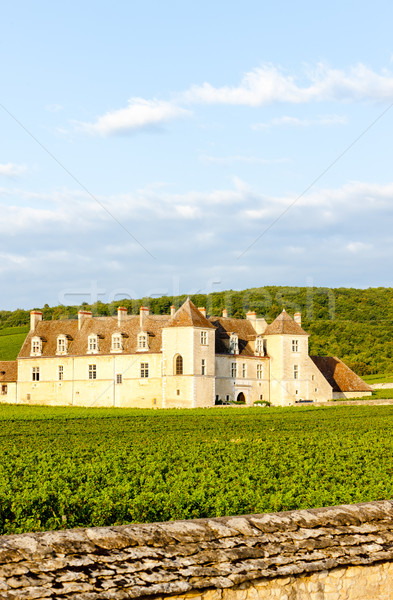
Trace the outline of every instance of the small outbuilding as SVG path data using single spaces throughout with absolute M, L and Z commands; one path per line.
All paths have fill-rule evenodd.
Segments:
M 314 363 L 332 387 L 333 399 L 347 399 L 367 396 L 371 396 L 373 389 L 357 375 L 344 363 L 338 357 L 310 356 Z

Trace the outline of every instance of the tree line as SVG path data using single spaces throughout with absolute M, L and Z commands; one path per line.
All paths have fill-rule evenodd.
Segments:
M 228 315 L 237 318 L 244 318 L 249 310 L 254 310 L 269 323 L 285 308 L 288 313 L 302 312 L 302 327 L 310 334 L 310 354 L 338 356 L 360 375 L 393 372 L 392 364 L 393 346 L 391 331 L 393 324 L 393 288 L 370 288 L 366 289 L 344 288 L 325 288 L 266 286 L 240 291 L 230 290 L 205 294 L 197 294 L 189 296 L 197 307 L 205 306 L 209 315 L 220 315 L 225 307 L 228 311 Z M 169 314 L 172 303 L 177 309 L 186 299 L 186 295 L 154 298 L 123 299 L 109 303 L 98 302 L 91 304 L 84 303 L 79 306 L 70 306 L 60 305 L 51 307 L 47 304 L 41 309 L 45 320 L 55 319 L 76 318 L 79 309 L 91 310 L 94 316 L 110 316 L 116 314 L 118 306 L 125 306 L 130 314 L 138 314 L 140 305 L 148 306 L 152 314 Z M 14 311 L 0 311 L 0 330 L 29 324 L 29 311 L 18 309 Z

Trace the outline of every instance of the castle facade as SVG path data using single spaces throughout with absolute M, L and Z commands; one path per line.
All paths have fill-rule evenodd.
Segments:
M 326 401 L 335 398 L 371 395 L 371 388 L 336 357 L 310 357 L 308 351 L 308 334 L 301 328 L 301 315 L 297 312 L 292 319 L 284 310 L 270 325 L 251 311 L 245 319 L 230 318 L 225 309 L 221 317 L 207 316 L 204 308 L 197 308 L 189 299 L 177 310 L 172 306 L 170 315 L 150 315 L 148 308 L 141 306 L 139 315 L 128 315 L 125 308 L 119 306 L 116 317 L 93 317 L 90 311 L 79 311 L 78 319 L 43 321 L 41 311 L 32 311 L 30 329 L 16 361 L 0 362 L 0 401 L 25 404 L 66 405 L 100 407 L 178 408 L 212 407 L 216 404 L 243 401 L 248 405 L 265 401 L 277 406 L 288 406 L 304 401 Z

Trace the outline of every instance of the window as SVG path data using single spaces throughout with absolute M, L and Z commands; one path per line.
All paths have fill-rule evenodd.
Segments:
M 149 363 L 146 363 L 144 362 L 140 364 L 140 374 L 141 378 L 148 378 L 149 376 Z
M 63 380 L 64 376 L 64 369 L 63 365 L 59 365 L 58 368 L 58 380 L 61 381 Z
M 111 351 L 114 352 L 121 352 L 123 349 L 122 338 L 121 334 L 113 334 L 112 337 L 112 344 Z
M 206 375 L 206 359 L 201 359 L 201 373 L 202 375 Z
M 237 376 L 237 364 L 235 363 L 231 363 L 231 376 L 232 378 L 236 378 Z
M 257 337 L 256 340 L 255 346 L 255 350 L 256 354 L 261 355 L 265 354 L 264 353 L 263 340 L 261 337 Z
M 180 390 L 178 389 L 177 388 L 176 392 L 179 397 L 180 394 Z
M 260 395 L 259 399 L 262 400 L 263 400 L 263 394 L 260 394 Z
M 89 380 L 93 380 L 97 379 L 97 366 L 95 365 L 89 365 L 88 368 L 88 376 Z
M 200 335 L 201 341 L 201 345 L 207 345 L 207 333 L 206 331 L 202 331 Z
M 1 387 L 1 395 L 7 395 L 8 391 L 8 387 L 7 384 L 2 384 Z
M 242 366 L 242 376 L 244 379 L 247 375 L 246 363 L 243 363 Z
M 237 354 L 239 353 L 238 336 L 237 334 L 231 334 L 230 339 L 230 353 L 233 354 Z
M 298 340 L 292 340 L 292 352 L 298 352 L 299 348 Z
M 293 372 L 294 379 L 298 379 L 299 377 L 299 370 L 298 365 L 294 365 Z
M 31 343 L 31 355 L 35 355 L 36 356 L 41 355 L 42 351 L 42 342 L 41 338 L 37 337 L 33 337 Z
M 66 336 L 62 335 L 60 335 L 57 339 L 57 354 L 65 354 L 67 353 L 67 349 L 68 343 L 67 345 L 67 340 Z
M 262 379 L 263 377 L 263 365 L 261 364 L 257 364 L 257 379 Z
M 138 345 L 137 347 L 139 351 L 149 350 L 148 349 L 148 338 L 147 333 L 143 332 L 139 334 L 138 335 Z
M 175 359 L 175 374 L 178 375 L 182 375 L 183 373 L 183 359 L 181 355 L 177 355 Z
M 40 379 L 40 368 L 38 367 L 33 367 L 32 370 L 32 381 L 39 381 Z
M 116 384 L 122 384 L 122 374 L 117 374 L 116 377 Z
M 90 335 L 88 338 L 88 352 L 91 353 L 96 353 L 98 350 L 98 340 L 97 335 Z

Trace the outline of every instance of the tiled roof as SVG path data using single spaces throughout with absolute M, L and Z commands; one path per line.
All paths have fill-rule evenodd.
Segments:
M 28 334 L 20 352 L 18 358 L 26 358 L 30 357 L 32 337 L 37 336 L 42 339 L 42 356 L 55 356 L 57 349 L 57 337 L 63 333 L 68 339 L 68 355 L 87 355 L 88 336 L 94 334 L 98 336 L 99 351 L 95 354 L 102 355 L 111 354 L 112 338 L 112 333 L 122 333 L 123 347 L 123 353 L 128 354 L 137 352 L 137 335 L 141 332 L 139 315 L 136 316 L 125 316 L 119 328 L 117 317 L 101 317 L 85 318 L 80 331 L 77 320 L 55 320 L 38 322 L 35 331 Z M 169 323 L 170 315 L 149 315 L 144 317 L 143 330 L 148 333 L 149 352 L 156 353 L 161 351 L 162 339 L 162 329 Z
M 232 332 L 238 334 L 239 355 L 254 356 L 254 346 L 250 342 L 255 341 L 257 335 L 255 330 L 250 321 L 243 319 L 239 319 L 223 317 L 215 317 L 213 316 L 209 318 L 211 323 L 216 329 L 216 353 L 221 354 L 229 354 L 229 339 Z
M 0 361 L 0 382 L 17 382 L 17 361 Z
M 167 326 L 168 327 L 189 327 L 189 326 L 205 328 L 213 328 L 213 326 L 191 301 L 192 300 L 188 299 L 184 303 L 171 318 Z
M 341 360 L 336 357 L 331 357 L 311 356 L 311 358 L 317 367 L 330 384 L 332 387 L 334 392 L 367 392 L 372 391 L 372 388 L 357 375 L 346 365 Z
M 308 335 L 302 328 L 299 324 L 294 321 L 284 309 L 281 314 L 265 329 L 264 335 L 290 334 L 291 335 Z

